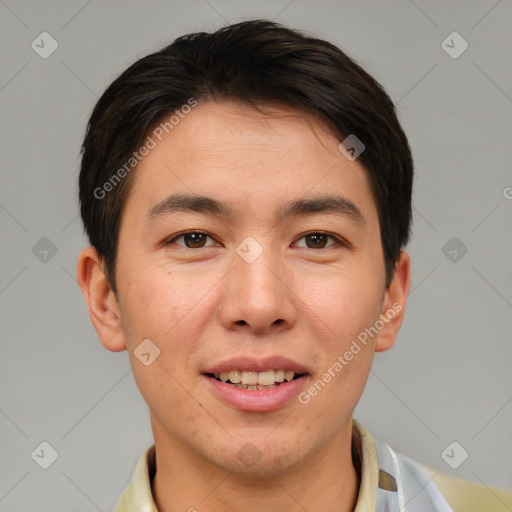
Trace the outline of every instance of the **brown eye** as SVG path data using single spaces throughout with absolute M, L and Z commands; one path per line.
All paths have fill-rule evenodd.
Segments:
M 337 244 L 344 245 L 333 236 L 325 233 L 319 232 L 307 234 L 300 238 L 306 240 L 306 244 L 301 246 L 312 249 L 322 249 L 330 247 Z M 330 245 L 327 245 L 329 239 L 334 240 L 334 243 Z
M 312 235 L 307 235 L 305 238 L 310 240 L 311 242 L 312 247 L 309 248 L 324 248 L 327 241 L 328 236 L 324 234 L 310 234 Z
M 203 247 L 206 240 L 207 236 L 202 233 L 191 233 L 183 235 L 186 246 L 192 248 Z
M 169 245 L 173 243 L 177 245 L 183 245 L 188 248 L 198 248 L 209 247 L 205 245 L 207 239 L 211 237 L 205 233 L 192 231 L 191 232 L 183 233 L 176 237 L 165 242 L 165 245 Z M 182 239 L 184 243 L 178 243 L 175 241 Z

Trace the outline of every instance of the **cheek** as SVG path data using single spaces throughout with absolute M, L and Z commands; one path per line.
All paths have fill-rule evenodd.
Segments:
M 144 399 L 152 411 L 186 411 L 190 414 L 194 406 L 189 393 L 185 392 L 183 384 L 187 382 L 189 369 L 187 365 L 190 354 L 196 351 L 199 334 L 195 334 L 199 327 L 195 305 L 194 294 L 177 283 L 172 283 L 164 278 L 154 279 L 148 275 L 134 278 L 126 289 L 131 301 L 122 312 L 128 324 L 129 333 L 127 343 L 130 350 L 131 365 L 137 385 Z M 136 352 L 141 341 L 148 339 L 158 347 L 159 354 L 149 366 L 145 366 L 138 358 Z
M 165 390 L 165 395 L 176 403 L 181 399 L 180 382 L 184 382 L 187 374 L 189 357 L 196 352 L 200 340 L 201 322 L 211 317 L 204 313 L 202 304 L 200 300 L 205 291 L 191 285 L 192 279 L 180 279 L 178 273 L 174 274 L 161 268 L 146 268 L 145 272 L 118 272 L 124 277 L 119 283 L 119 296 L 123 299 L 120 305 L 121 317 L 126 334 L 126 340 L 137 385 L 150 406 L 159 401 L 159 396 L 163 399 L 163 394 L 154 390 Z M 149 367 L 137 360 L 137 347 L 147 338 L 158 347 L 159 355 Z M 129 262 L 133 269 L 139 268 L 133 262 Z
M 336 426 L 347 419 L 356 406 L 363 392 L 371 367 L 374 353 L 373 342 L 367 340 L 363 342 L 358 339 L 357 334 L 351 336 L 351 332 L 359 333 L 364 331 L 364 326 L 361 330 L 357 327 L 350 330 L 347 325 L 347 332 L 342 334 L 338 339 L 329 341 L 323 344 L 322 362 L 319 366 L 317 371 L 312 375 L 310 384 L 302 396 L 302 405 L 307 403 L 313 416 L 318 419 L 323 418 L 325 422 L 332 426 Z M 360 325 L 364 325 L 365 321 L 360 321 Z
M 321 281 L 315 280 L 317 284 L 306 302 L 311 311 L 310 318 L 315 324 L 315 333 L 318 338 L 318 346 L 320 365 L 312 380 L 311 401 L 316 401 L 315 415 L 330 417 L 333 421 L 344 412 L 348 414 L 356 406 L 365 386 L 373 359 L 374 339 L 365 335 L 365 329 L 373 325 L 379 317 L 382 301 L 380 290 L 375 285 L 375 280 L 381 276 L 373 276 L 369 270 L 365 275 L 361 273 L 344 273 L 340 271 Z
M 181 321 L 192 309 L 197 301 L 194 291 L 194 287 L 177 279 L 171 272 L 160 268 L 146 268 L 143 272 L 136 269 L 142 268 L 132 261 L 127 261 L 123 266 L 119 265 L 118 275 L 123 277 L 118 281 L 119 295 L 122 299 L 121 309 L 122 319 L 128 330 L 131 343 L 137 343 L 139 339 L 149 338 L 159 345 L 163 341 L 162 337 L 167 333 L 165 339 L 172 338 L 172 334 Z
M 368 273 L 364 274 L 352 272 L 346 272 L 342 270 L 325 276 L 317 276 L 313 280 L 303 279 L 302 299 L 310 311 L 308 315 L 318 326 L 318 332 L 331 346 L 331 350 L 342 349 L 345 344 L 353 339 L 368 326 L 373 324 L 380 312 L 382 301 L 381 293 L 375 285 L 376 280 Z

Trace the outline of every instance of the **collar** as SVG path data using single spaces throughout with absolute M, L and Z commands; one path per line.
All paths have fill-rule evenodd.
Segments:
M 352 456 L 359 475 L 360 484 L 357 503 L 354 512 L 366 512 L 370 510 L 375 510 L 377 488 L 392 491 L 395 478 L 383 471 L 379 473 L 375 443 L 369 432 L 355 420 L 353 420 L 352 439 Z M 130 512 L 136 510 L 140 512 L 158 512 L 152 496 L 151 486 L 156 470 L 155 445 L 153 444 L 145 450 L 138 460 L 131 482 L 120 497 L 116 506 L 115 512 Z

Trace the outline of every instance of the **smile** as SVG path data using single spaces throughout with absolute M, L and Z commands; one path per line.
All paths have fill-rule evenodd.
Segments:
M 278 410 L 292 403 L 307 386 L 310 379 L 310 374 L 299 374 L 292 371 L 286 375 L 287 372 L 279 369 L 259 372 L 243 371 L 234 370 L 220 374 L 203 374 L 202 376 L 209 392 L 224 404 L 240 411 L 251 412 L 269 412 Z M 263 382 L 273 382 L 270 384 L 246 384 L 242 382 L 259 382 L 259 374 L 264 374 L 262 378 Z M 236 383 L 231 382 L 230 372 L 234 372 L 233 380 L 241 380 Z M 285 375 L 282 382 L 277 380 L 283 377 L 283 371 Z
M 292 370 L 276 369 L 257 372 L 258 371 L 235 370 L 207 375 L 214 378 L 218 381 L 227 383 L 241 389 L 258 390 L 272 389 L 278 387 L 284 382 L 288 382 L 301 377 L 301 374 L 297 374 Z

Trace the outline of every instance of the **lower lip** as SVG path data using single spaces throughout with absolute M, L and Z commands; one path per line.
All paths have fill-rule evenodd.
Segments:
M 215 395 L 223 401 L 236 408 L 243 411 L 269 412 L 282 408 L 300 393 L 301 389 L 305 386 L 308 379 L 308 375 L 304 375 L 297 379 L 282 384 L 274 388 L 266 390 L 251 390 L 240 388 L 234 386 L 207 376 L 203 375 Z

